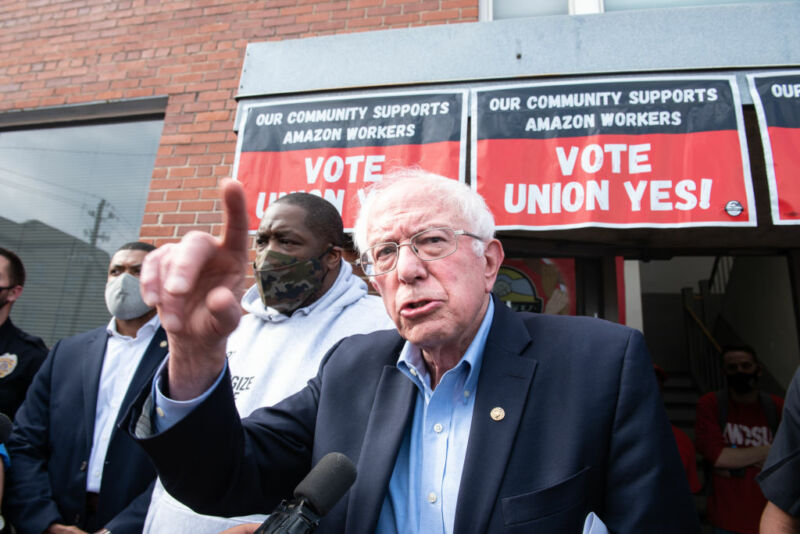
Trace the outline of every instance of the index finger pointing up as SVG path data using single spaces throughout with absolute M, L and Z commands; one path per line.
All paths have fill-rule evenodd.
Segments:
M 248 250 L 248 231 L 249 225 L 244 190 L 240 182 L 230 179 L 224 179 L 221 184 L 225 218 L 225 224 L 223 232 L 223 247 L 234 253 L 246 257 Z

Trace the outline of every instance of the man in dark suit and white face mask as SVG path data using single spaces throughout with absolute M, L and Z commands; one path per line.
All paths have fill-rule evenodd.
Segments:
M 113 316 L 118 331 L 125 335 L 135 335 L 139 328 L 155 316 L 155 309 L 147 305 L 142 299 L 139 287 L 139 276 L 145 255 L 152 249 L 150 245 L 143 243 L 133 243 L 124 246 L 136 247 L 138 248 L 122 248 L 115 253 L 110 263 L 105 294 L 105 300 L 109 311 Z
M 107 325 L 60 341 L 53 347 L 31 386 L 25 401 L 19 409 L 8 448 L 14 460 L 8 476 L 4 512 L 20 534 L 102 532 L 140 534 L 156 474 L 146 456 L 116 424 L 125 412 L 135 392 L 151 379 L 156 368 L 167 353 L 167 341 L 155 310 L 143 302 L 139 286 L 139 275 L 144 257 L 156 247 L 146 243 L 134 242 L 122 246 L 112 257 L 109 267 L 105 295 L 107 307 L 113 316 Z

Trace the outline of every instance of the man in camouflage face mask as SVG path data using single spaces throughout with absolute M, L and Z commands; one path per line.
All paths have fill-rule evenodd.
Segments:
M 339 221 L 338 228 L 330 223 L 320 220 L 320 214 L 312 215 L 308 206 L 299 205 L 293 201 L 305 198 L 303 193 L 296 193 L 282 198 L 270 205 L 261 221 L 256 238 L 256 258 L 254 264 L 256 284 L 264 306 L 273 308 L 283 314 L 290 315 L 299 308 L 307 306 L 319 299 L 331 286 L 339 274 L 342 252 L 341 246 L 343 238 Z
M 330 270 L 326 268 L 322 261 L 334 248 L 332 244 L 320 256 L 302 260 L 294 256 L 266 248 L 258 249 L 254 266 L 254 274 L 258 291 L 265 306 L 274 308 L 284 314 L 289 315 L 297 309 L 316 299 Z

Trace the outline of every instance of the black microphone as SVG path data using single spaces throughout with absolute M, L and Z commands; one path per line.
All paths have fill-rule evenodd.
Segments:
M 0 412 L 0 444 L 4 444 L 9 437 L 12 431 L 12 423 L 8 416 Z
M 356 479 L 356 468 L 348 457 L 338 452 L 331 452 L 324 456 L 318 463 L 296 487 L 294 491 L 294 499 L 287 502 L 285 499 L 254 533 L 256 534 L 309 534 L 316 530 L 320 519 L 330 511 L 348 490 Z

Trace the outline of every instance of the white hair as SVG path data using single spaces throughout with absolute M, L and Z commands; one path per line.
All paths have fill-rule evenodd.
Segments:
M 368 224 L 372 211 L 378 200 L 389 194 L 399 185 L 413 185 L 417 190 L 425 192 L 428 197 L 437 199 L 442 209 L 449 209 L 461 217 L 466 227 L 460 229 L 479 236 L 481 240 L 473 240 L 473 249 L 478 256 L 484 254 L 485 242 L 494 238 L 495 226 L 494 218 L 484 199 L 467 185 L 458 181 L 417 168 L 395 168 L 380 181 L 371 186 L 360 208 L 354 227 L 354 242 L 359 253 L 369 248 L 367 238 Z

